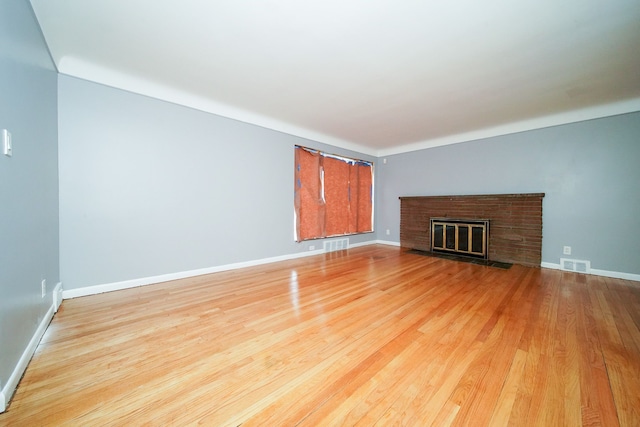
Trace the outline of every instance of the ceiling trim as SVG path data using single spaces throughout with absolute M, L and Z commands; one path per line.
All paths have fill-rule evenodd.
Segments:
M 141 78 L 136 77 L 67 56 L 62 59 L 59 64 L 59 72 L 62 74 L 157 99 L 254 125 L 310 140 L 377 157 L 377 150 L 372 148 L 284 122 L 273 118 L 214 101 L 210 99 Z
M 580 109 L 506 124 L 493 127 L 426 140 L 386 149 L 376 149 L 297 126 L 266 116 L 214 101 L 210 99 L 116 71 L 67 56 L 62 58 L 58 65 L 59 73 L 82 79 L 202 111 L 295 136 L 376 157 L 381 157 L 505 135 L 588 120 L 640 111 L 640 97 L 623 101 Z
M 640 98 L 634 98 L 628 100 L 559 113 L 497 126 L 423 141 L 378 151 L 377 156 L 382 157 L 459 143 L 467 142 L 550 127 L 624 114 L 640 111 Z

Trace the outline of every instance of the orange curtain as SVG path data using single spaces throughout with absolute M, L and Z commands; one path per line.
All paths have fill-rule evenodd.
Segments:
M 358 168 L 354 167 L 356 165 L 350 165 L 349 170 L 349 200 L 351 207 L 349 210 L 349 215 L 348 219 L 349 223 L 349 232 L 354 233 L 358 232 L 358 217 L 359 213 L 358 209 L 359 193 L 359 179 Z
M 323 157 L 324 185 L 324 194 L 326 206 L 326 223 L 325 236 L 349 234 L 350 205 L 349 194 L 350 186 L 349 188 L 350 165 L 346 162 L 338 159 L 327 157 Z
M 322 199 L 320 175 L 319 176 L 321 155 L 317 152 L 312 152 L 302 149 L 295 149 L 295 205 L 297 222 L 296 227 L 297 240 L 304 240 L 322 236 L 324 232 L 324 203 Z
M 325 155 L 318 151 L 295 146 L 295 194 L 296 240 L 300 241 L 309 239 L 343 235 L 373 231 L 372 218 L 373 200 L 372 195 L 373 181 L 372 164 L 354 159 L 346 159 Z
M 364 232 L 373 231 L 372 217 L 373 195 L 372 166 L 368 164 L 357 163 L 353 166 L 357 171 L 358 180 L 357 185 L 357 213 L 356 232 Z

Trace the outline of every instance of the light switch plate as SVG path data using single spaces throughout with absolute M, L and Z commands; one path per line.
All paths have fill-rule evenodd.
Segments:
M 2 132 L 2 140 L 3 152 L 5 156 L 11 157 L 12 155 L 12 145 L 11 134 L 7 129 L 3 129 Z

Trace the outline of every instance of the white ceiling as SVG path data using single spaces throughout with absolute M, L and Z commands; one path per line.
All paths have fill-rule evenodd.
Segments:
M 633 111 L 640 111 L 640 1 L 636 0 L 430 0 L 180 0 L 30 0 L 59 72 L 373 155 L 383 155 Z

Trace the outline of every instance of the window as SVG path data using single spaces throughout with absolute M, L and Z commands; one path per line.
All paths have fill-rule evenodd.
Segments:
M 328 154 L 305 147 L 295 146 L 295 189 L 294 193 L 295 209 L 295 237 L 297 241 L 334 236 L 369 232 L 373 232 L 373 164 L 366 161 Z

